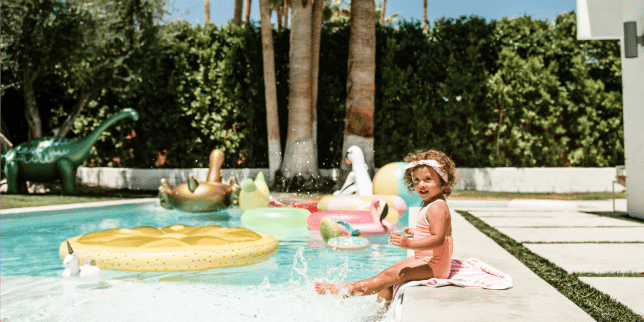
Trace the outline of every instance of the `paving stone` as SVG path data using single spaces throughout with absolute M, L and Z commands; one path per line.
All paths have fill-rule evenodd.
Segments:
M 595 273 L 610 272 L 644 272 L 644 243 L 591 243 L 569 244 L 532 244 L 526 243 L 525 246 L 538 255 L 547 259 L 570 273 L 575 272 L 591 272 Z
M 518 242 L 644 242 L 644 227 L 620 227 L 598 228 L 522 228 L 500 227 L 497 230 Z
M 579 212 L 565 211 L 470 211 L 469 213 L 474 216 L 481 218 L 486 217 L 505 217 L 518 218 L 522 217 L 527 218 L 597 218 L 596 215 Z
M 628 307 L 636 313 L 644 317 L 644 277 L 581 277 L 580 279 L 584 282 L 592 286 Z
M 605 226 L 626 227 L 644 227 L 644 224 L 635 222 L 605 217 L 594 216 L 590 217 L 572 217 L 568 218 L 546 217 L 492 218 L 494 217 L 480 217 L 481 220 L 494 227 L 601 227 Z
M 434 321 L 448 320 L 453 321 L 594 321 L 590 316 L 538 276 L 508 252 L 469 223 L 459 214 L 452 211 L 452 222 L 454 242 L 454 251 L 453 258 L 460 259 L 476 258 L 510 275 L 513 280 L 513 288 L 506 290 L 496 290 L 476 289 L 448 286 L 438 288 L 424 287 L 410 287 L 405 291 L 402 310 L 401 322 Z

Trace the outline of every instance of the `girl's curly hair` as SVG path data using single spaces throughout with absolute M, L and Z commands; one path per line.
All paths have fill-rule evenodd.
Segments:
M 446 183 L 442 178 L 440 179 L 443 186 L 443 193 L 445 197 L 449 196 L 458 179 L 458 175 L 453 160 L 444 153 L 436 150 L 419 150 L 407 155 L 403 160 L 404 162 L 409 163 L 422 160 L 433 160 L 437 161 L 448 178 Z M 403 178 L 405 183 L 410 191 L 413 191 L 413 183 L 412 174 L 415 169 L 421 165 L 406 170 Z

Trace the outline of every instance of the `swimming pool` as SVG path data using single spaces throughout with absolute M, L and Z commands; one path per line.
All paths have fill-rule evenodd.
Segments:
M 372 245 L 365 250 L 352 252 L 334 251 L 325 246 L 318 232 L 302 231 L 271 232 L 280 244 L 278 253 L 267 261 L 249 266 L 182 272 L 135 272 L 102 270 L 100 277 L 91 279 L 60 278 L 63 268 L 58 253 L 59 244 L 70 237 L 111 228 L 129 228 L 148 225 L 158 227 L 180 224 L 195 226 L 216 225 L 239 228 L 241 212 L 237 207 L 214 213 L 188 213 L 165 209 L 150 201 L 144 203 L 12 214 L 3 213 L 0 219 L 1 246 L 0 269 L 3 305 L 1 321 L 24 320 L 74 320 L 86 313 L 92 315 L 92 320 L 150 321 L 191 320 L 225 321 L 256 320 L 354 321 L 372 317 L 377 308 L 374 296 L 339 299 L 315 294 L 312 285 L 315 280 L 350 281 L 371 277 L 407 256 L 407 251 L 387 244 L 387 237 L 369 238 Z M 132 303 L 137 309 L 127 308 Z M 63 303 L 70 305 L 61 310 Z

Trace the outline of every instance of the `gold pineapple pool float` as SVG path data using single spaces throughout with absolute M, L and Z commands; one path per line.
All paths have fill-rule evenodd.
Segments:
M 279 247 L 278 241 L 270 234 L 252 231 L 237 227 L 224 227 L 213 225 L 198 227 L 183 225 L 174 225 L 159 229 L 155 227 L 143 226 L 130 229 L 110 229 L 74 237 L 62 242 L 58 250 L 61 260 L 68 254 L 67 241 L 78 255 L 78 260 L 82 263 L 89 257 L 93 258 L 100 269 L 134 271 L 180 271 L 203 270 L 222 267 L 243 266 L 255 264 L 266 260 L 275 255 Z
M 229 185 L 222 183 L 222 173 L 221 169 L 224 159 L 224 152 L 218 149 L 211 151 L 209 162 L 209 171 L 207 177 L 207 181 L 199 183 L 193 176 L 189 176 L 189 181 L 172 188 L 166 179 L 161 179 L 161 185 L 159 192 L 160 205 L 167 209 L 176 209 L 188 212 L 207 212 L 218 211 L 233 205 L 238 204 L 240 188 L 236 178 L 232 177 Z

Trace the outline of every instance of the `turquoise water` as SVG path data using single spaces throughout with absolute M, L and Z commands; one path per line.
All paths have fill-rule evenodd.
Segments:
M 61 278 L 63 267 L 57 251 L 62 241 L 75 236 L 112 228 L 129 228 L 146 225 L 160 227 L 181 224 L 194 226 L 217 225 L 229 227 L 240 226 L 241 211 L 235 207 L 222 212 L 196 214 L 167 210 L 155 204 L 139 204 L 84 209 L 15 214 L 3 213 L 0 219 L 0 271 L 2 307 L 0 318 L 3 322 L 20 321 L 77 321 L 91 317 L 92 322 L 113 321 L 315 321 L 325 322 L 382 321 L 389 319 L 387 314 L 380 314 L 381 305 L 377 303 L 375 295 L 344 298 L 316 294 L 313 285 L 315 281 L 344 282 L 368 278 L 406 257 L 406 251 L 387 244 L 387 237 L 369 238 L 372 244 L 369 248 L 358 251 L 334 251 L 325 246 L 318 232 L 312 232 L 307 230 L 270 233 L 279 240 L 279 252 L 269 260 L 249 266 L 182 272 L 135 272 L 102 270 L 100 276 L 92 278 Z
M 240 219 L 241 213 L 240 208 L 234 207 L 217 213 L 189 213 L 165 209 L 155 204 L 134 204 L 89 209 L 67 210 L 27 214 L 3 215 L 0 224 L 2 256 L 0 258 L 1 276 L 13 276 L 18 275 L 51 277 L 60 276 L 63 269 L 58 253 L 59 246 L 66 239 L 80 235 L 112 228 L 130 228 L 138 226 L 166 227 L 175 224 L 182 224 L 194 226 L 217 225 L 228 227 L 241 227 Z M 274 257 L 264 262 L 249 266 L 213 269 L 202 271 L 174 272 L 146 272 L 102 271 L 101 276 L 105 278 L 133 279 L 143 281 L 185 281 L 224 284 L 235 284 L 258 285 L 267 278 L 270 283 L 276 284 L 285 283 L 298 277 L 294 269 L 303 266 L 302 261 L 307 264 L 307 277 L 355 280 L 370 277 L 406 257 L 406 251 L 399 248 L 388 245 L 386 236 L 370 238 L 371 246 L 363 251 L 335 251 L 325 246 L 318 232 L 303 230 L 295 231 L 270 232 L 280 243 L 279 251 Z M 339 267 L 346 267 L 346 276 L 332 276 Z

